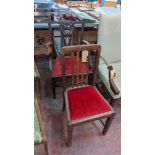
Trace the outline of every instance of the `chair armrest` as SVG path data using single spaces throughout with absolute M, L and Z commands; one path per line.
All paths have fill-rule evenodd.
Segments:
M 112 66 L 108 65 L 108 63 L 101 55 L 100 58 L 104 61 L 107 66 L 107 68 L 109 72 L 109 78 L 110 88 L 115 95 L 118 95 L 120 92 L 118 88 L 117 87 L 114 82 L 115 74 L 116 74 L 115 71 Z
M 117 87 L 114 82 L 115 74 L 116 74 L 115 71 L 112 66 L 108 66 L 107 68 L 109 71 L 109 79 L 110 87 L 114 94 L 117 95 L 120 93 L 119 89 Z

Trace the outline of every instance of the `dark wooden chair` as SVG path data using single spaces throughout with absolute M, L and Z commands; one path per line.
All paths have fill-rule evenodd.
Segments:
M 71 23 L 73 22 L 69 23 L 61 23 L 60 26 L 61 44 L 59 47 L 57 46 L 55 40 L 54 42 L 55 46 L 55 50 L 58 56 L 56 59 L 53 59 L 51 67 L 50 74 L 52 81 L 53 97 L 56 98 L 56 87 L 58 86 L 57 81 L 61 81 L 62 77 L 61 60 L 60 56 L 59 56 L 61 53 L 61 47 L 82 44 L 90 44 L 87 41 L 83 40 L 83 32 L 84 26 L 81 22 L 82 26 L 80 32 L 81 33 L 78 33 L 76 28 L 75 27 L 75 23 Z M 72 73 L 71 68 L 71 59 L 70 57 L 66 57 L 65 60 L 67 71 L 66 73 L 69 77 Z M 52 43 L 50 44 L 49 42 L 49 46 L 48 46 L 50 51 L 54 51 L 52 49 Z M 70 53 L 66 53 L 66 55 L 70 56 Z
M 104 125 L 103 131 L 102 132 L 104 136 L 107 132 L 114 117 L 115 113 L 115 112 L 111 106 L 104 98 L 95 87 L 94 87 L 97 74 L 100 52 L 100 45 L 94 44 L 91 45 L 83 45 L 71 46 L 63 47 L 61 50 L 61 60 L 62 70 L 63 82 L 64 98 L 67 114 L 67 134 L 68 132 L 67 140 L 67 146 L 71 145 L 72 134 L 74 126 L 78 125 L 97 120 L 99 120 L 103 123 L 101 119 L 105 118 L 107 119 Z M 65 57 L 66 53 L 70 53 L 72 74 L 71 87 L 66 88 L 66 68 Z M 89 74 L 89 70 L 90 70 L 92 71 L 92 75 L 90 80 L 91 84 L 90 86 L 88 83 L 90 77 Z M 91 60 L 91 56 L 94 52 L 94 55 L 95 53 L 94 60 Z
M 43 142 L 45 150 L 45 155 L 48 155 L 49 154 L 48 151 L 47 141 L 46 136 L 45 129 L 43 124 L 41 115 L 38 103 L 37 95 L 35 92 L 34 99 L 34 143 L 35 145 L 42 144 Z

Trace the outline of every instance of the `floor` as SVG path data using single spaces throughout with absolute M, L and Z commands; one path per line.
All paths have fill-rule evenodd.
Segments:
M 57 99 L 52 99 L 52 93 L 48 93 L 51 92 L 49 85 L 48 77 L 49 73 L 45 68 L 39 70 L 41 74 L 42 86 L 42 98 L 43 99 L 39 100 L 39 104 L 46 132 L 48 145 L 49 155 L 120 155 L 121 153 L 121 107 L 119 103 L 116 103 L 114 107 L 116 114 L 114 119 L 107 134 L 104 137 L 101 132 L 102 132 L 103 127 L 100 121 L 95 121 L 92 123 L 87 123 L 87 124 L 75 127 L 74 128 L 73 134 L 72 143 L 71 147 L 66 147 L 65 143 L 66 141 L 66 113 L 62 111 L 62 90 L 61 88 L 57 88 Z M 35 155 L 43 155 L 44 153 L 44 148 L 42 144 L 38 145 L 35 145 L 35 147 L 34 151 Z

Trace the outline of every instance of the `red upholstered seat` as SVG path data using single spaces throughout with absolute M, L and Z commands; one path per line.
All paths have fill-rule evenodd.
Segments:
M 62 76 L 62 69 L 61 58 L 59 57 L 57 57 L 55 61 L 55 64 L 53 69 L 53 73 L 51 73 L 53 77 L 54 76 Z M 68 75 L 72 74 L 72 58 L 70 57 L 65 57 L 65 74 Z M 82 63 L 80 59 L 79 61 L 79 73 L 83 72 L 82 71 Z M 87 67 L 85 63 L 84 64 L 84 72 L 85 72 L 87 71 Z M 74 65 L 78 64 L 77 63 L 77 59 L 75 57 L 74 61 Z M 74 67 L 74 73 L 76 73 L 76 67 Z
M 74 120 L 89 116 L 96 115 L 94 114 L 99 114 L 104 112 L 111 111 L 111 109 L 110 107 L 93 86 L 87 86 L 85 87 L 78 88 L 72 89 L 67 91 L 68 101 L 70 113 L 71 120 Z

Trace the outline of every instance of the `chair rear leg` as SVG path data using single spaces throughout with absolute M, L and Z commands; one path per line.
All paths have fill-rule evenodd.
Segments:
M 110 104 L 113 108 L 116 102 L 116 99 L 111 98 L 110 100 Z
M 64 112 L 66 108 L 65 102 L 65 98 L 63 94 L 63 110 L 62 108 L 63 112 Z
M 115 115 L 115 112 L 111 117 L 107 118 L 106 123 L 105 121 L 105 125 L 102 132 L 103 135 L 107 135 L 106 134 L 110 126 Z
M 55 91 L 56 87 L 56 82 L 55 78 L 52 78 L 52 87 L 53 97 L 55 100 L 56 96 L 56 89 Z

